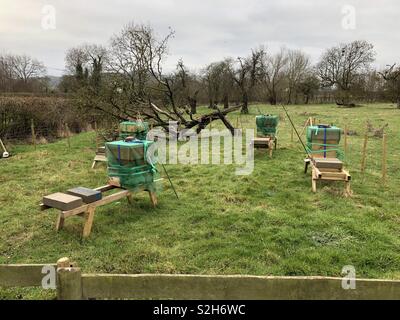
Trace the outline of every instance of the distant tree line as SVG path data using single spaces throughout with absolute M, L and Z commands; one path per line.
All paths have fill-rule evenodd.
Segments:
M 44 64 L 38 60 L 27 55 L 20 55 L 6 54 L 4 55 L 0 55 L 0 92 L 42 92 L 48 90 L 48 80 L 46 77 L 46 68 Z
M 212 62 L 196 72 L 188 67 L 182 59 L 177 62 L 175 70 L 166 72 L 164 61 L 168 53 L 168 42 L 175 35 L 171 29 L 165 37 L 158 37 L 150 25 L 136 24 L 128 24 L 105 45 L 95 44 L 86 44 L 68 49 L 65 59 L 66 71 L 58 87 L 59 92 L 73 98 L 77 105 L 88 113 L 101 114 L 119 119 L 139 116 L 150 118 L 156 123 L 163 126 L 168 119 L 177 121 L 186 128 L 196 127 L 200 129 L 208 123 L 239 107 L 242 113 L 248 113 L 248 106 L 250 102 L 298 104 L 334 102 L 341 106 L 350 107 L 360 102 L 389 101 L 395 103 L 400 109 L 400 67 L 394 63 L 381 70 L 375 70 L 372 66 L 376 54 L 372 44 L 359 40 L 326 49 L 317 63 L 312 63 L 310 57 L 304 51 L 282 48 L 277 52 L 271 52 L 268 48 L 261 46 L 252 49 L 246 57 L 228 57 L 220 61 Z M 1 55 L 0 60 L 0 92 L 38 92 L 49 90 L 44 63 L 25 55 Z M 195 117 L 199 103 L 210 107 L 208 118 L 201 120 Z

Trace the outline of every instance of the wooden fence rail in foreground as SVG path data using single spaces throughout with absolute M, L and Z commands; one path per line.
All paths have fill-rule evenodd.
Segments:
M 161 274 L 139 274 L 135 275 L 115 274 L 83 274 L 79 268 L 70 263 L 68 259 L 59 260 L 58 265 L 49 265 L 57 269 L 57 297 L 62 300 L 73 299 L 168 299 L 190 299 L 194 300 L 219 299 L 231 300 L 236 299 L 339 299 L 400 299 L 400 280 L 392 280 L 356 279 L 356 289 L 342 289 L 342 278 L 324 277 L 286 277 L 264 276 L 230 275 L 183 275 Z M 45 275 L 41 273 L 44 265 L 0 265 L 0 287 L 41 286 L 42 279 Z

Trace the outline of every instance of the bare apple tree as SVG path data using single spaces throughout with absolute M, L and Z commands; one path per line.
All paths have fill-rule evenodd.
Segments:
M 368 71 L 371 63 L 375 60 L 375 53 L 373 49 L 373 45 L 365 41 L 354 41 L 347 44 L 343 44 L 329 49 L 324 53 L 320 61 L 317 65 L 318 74 L 322 82 L 323 86 L 336 89 L 336 103 L 339 105 L 351 106 L 350 100 L 353 87 L 357 82 L 358 77 L 363 73 Z
M 379 73 L 386 82 L 388 86 L 388 87 L 391 97 L 392 100 L 397 103 L 397 108 L 399 108 L 400 110 L 400 67 L 395 64 L 391 65 L 389 65 L 386 69 Z
M 220 119 L 232 132 L 233 128 L 225 117 L 227 113 L 239 109 L 236 107 L 217 111 L 197 117 L 193 114 L 194 108 L 190 104 L 187 96 L 180 94 L 177 90 L 179 82 L 185 81 L 185 87 L 187 83 L 187 74 L 183 66 L 178 64 L 181 74 L 165 73 L 163 69 L 163 62 L 167 54 L 167 46 L 169 39 L 175 35 L 172 29 L 164 38 L 158 38 L 150 26 L 143 25 L 129 24 L 118 34 L 111 39 L 111 45 L 108 56 L 107 72 L 108 78 L 107 87 L 104 91 L 103 103 L 98 104 L 94 107 L 120 119 L 133 118 L 139 117 L 150 120 L 155 126 L 159 126 L 168 130 L 169 121 L 175 121 L 180 129 L 188 129 L 195 128 L 198 133 L 211 122 Z

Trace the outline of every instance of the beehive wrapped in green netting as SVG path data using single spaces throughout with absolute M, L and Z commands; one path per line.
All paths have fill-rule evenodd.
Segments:
M 278 123 L 278 116 L 272 115 L 258 115 L 256 117 L 257 135 L 260 136 L 275 136 L 276 134 Z
M 126 137 L 131 136 L 135 138 L 135 139 L 144 140 L 146 139 L 147 134 L 149 130 L 149 126 L 147 122 L 145 122 L 138 120 L 140 121 L 125 121 L 120 123 L 120 137 L 121 139 L 125 139 Z
M 306 139 L 307 143 L 306 146 L 310 154 L 314 154 L 317 156 L 327 158 L 342 158 L 342 153 L 339 147 L 341 136 L 341 129 L 335 126 L 323 125 L 315 125 L 313 126 L 308 126 L 306 133 Z
M 141 188 L 154 192 L 158 190 L 157 180 L 160 178 L 154 162 L 153 156 L 151 160 L 147 156 L 147 151 L 154 142 L 143 140 L 134 140 L 132 141 L 115 141 L 106 143 L 106 153 L 108 164 L 108 176 L 118 178 L 122 187 L 131 190 L 135 190 Z

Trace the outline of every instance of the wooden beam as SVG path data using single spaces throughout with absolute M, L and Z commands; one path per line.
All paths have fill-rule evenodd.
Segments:
M 46 275 L 42 273 L 43 267 L 47 266 L 51 266 L 56 268 L 56 264 L 20 264 L 0 265 L 0 287 L 37 287 L 42 285 L 42 279 Z
M 345 290 L 342 286 L 343 278 L 319 277 L 278 277 L 235 275 L 183 275 L 153 274 L 128 275 L 82 274 L 82 280 L 83 298 L 114 299 L 189 299 L 208 300 L 219 299 L 223 300 L 244 299 L 288 299 L 292 300 L 305 299 L 400 299 L 400 281 L 390 280 L 380 280 L 356 279 L 356 289 Z

